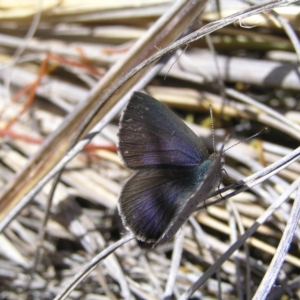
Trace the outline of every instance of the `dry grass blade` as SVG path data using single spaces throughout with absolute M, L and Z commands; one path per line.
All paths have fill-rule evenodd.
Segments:
M 211 277 L 216 270 L 239 248 L 243 245 L 243 244 L 258 228 L 261 225 L 273 214 L 275 210 L 279 208 L 286 199 L 290 197 L 290 196 L 297 188 L 300 182 L 300 178 L 294 182 L 286 192 L 272 204 L 264 214 L 258 218 L 254 224 L 239 238 L 239 240 L 232 245 L 215 263 L 211 268 L 206 271 L 204 275 L 195 282 L 191 288 L 180 297 L 180 300 L 188 299 L 201 285 L 205 283 L 206 280 Z
M 114 244 L 104 250 L 91 260 L 90 261 L 81 271 L 77 273 L 76 277 L 72 280 L 72 282 L 68 284 L 67 288 L 54 299 L 56 300 L 62 300 L 66 298 L 74 288 L 96 268 L 98 264 L 108 256 L 114 252 L 119 247 L 133 239 L 134 239 L 134 235 L 127 235 Z
M 109 99 L 101 99 L 100 96 L 105 90 L 114 85 L 116 86 L 116 82 L 122 78 L 122 74 L 126 73 L 139 63 L 156 51 L 157 47 L 163 47 L 178 37 L 203 8 L 204 2 L 186 2 L 178 1 L 172 10 L 168 11 L 164 17 L 139 41 L 124 58 L 112 67 L 103 79 L 94 87 L 89 96 L 69 117 L 58 129 L 55 133 L 49 137 L 37 154 L 34 155 L 23 170 L 16 176 L 15 180 L 10 182 L 1 192 L 0 197 L 0 218 L 7 226 L 3 220 L 9 213 L 20 201 L 55 165 L 63 156 L 76 135 L 76 132 L 81 132 L 81 136 L 88 132 L 112 107 L 144 73 L 146 69 L 124 84 L 118 86 L 118 93 L 110 95 L 108 104 L 104 103 Z M 86 128 L 79 129 L 84 122 Z M 28 177 L 27 172 L 30 168 L 30 176 Z
M 285 230 L 278 246 L 275 254 L 269 268 L 264 277 L 259 288 L 253 298 L 254 300 L 262 299 L 266 298 L 269 292 L 277 278 L 280 269 L 277 267 L 282 265 L 291 243 L 297 229 L 300 216 L 300 184 L 298 187 L 297 194 L 290 216 L 290 218 L 287 223 Z

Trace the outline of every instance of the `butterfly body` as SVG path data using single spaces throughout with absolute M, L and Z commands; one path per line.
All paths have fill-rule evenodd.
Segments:
M 141 241 L 161 243 L 170 240 L 198 204 L 197 195 L 200 182 L 207 182 L 205 189 L 212 191 L 220 180 L 220 173 L 211 175 L 210 183 L 205 180 L 216 160 L 221 161 L 220 156 L 213 155 L 209 156 L 208 152 L 203 143 L 190 128 L 186 125 L 171 111 L 167 107 L 148 95 L 139 92 L 135 92 L 129 102 L 120 120 L 119 141 L 118 151 L 126 166 L 137 171 L 127 182 L 120 195 L 119 202 L 119 211 L 125 226 Z

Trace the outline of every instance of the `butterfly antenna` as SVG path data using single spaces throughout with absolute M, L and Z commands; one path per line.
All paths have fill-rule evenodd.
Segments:
M 258 136 L 264 132 L 268 130 L 268 128 L 266 127 L 264 128 L 257 133 L 240 141 L 233 145 L 228 148 L 225 149 L 224 152 L 228 151 L 228 150 L 237 145 L 241 143 L 246 142 L 246 141 L 254 138 Z
M 211 124 L 212 136 L 213 146 L 214 154 L 216 154 L 215 136 L 214 121 L 213 112 L 212 105 L 210 105 L 210 110 Z

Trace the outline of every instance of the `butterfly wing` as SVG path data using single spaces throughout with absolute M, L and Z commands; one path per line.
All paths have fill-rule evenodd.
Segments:
M 126 166 L 132 169 L 137 169 L 149 166 L 159 166 L 163 165 L 174 166 L 195 166 L 210 157 L 205 146 L 197 136 L 186 124 L 164 105 L 150 96 L 136 91 L 131 98 L 120 120 L 119 141 L 118 151 Z
M 160 245 L 169 241 L 176 233 L 183 224 L 196 209 L 197 205 L 207 199 L 209 194 L 213 191 L 220 182 L 222 173 L 221 172 L 222 167 L 223 163 L 223 146 L 220 152 L 212 158 L 211 163 L 206 174 L 203 179 L 201 183 L 199 183 L 195 191 L 185 203 L 177 212 L 176 216 L 170 221 L 163 234 L 159 238 L 153 247 Z
M 197 188 L 199 180 L 198 167 L 179 167 L 171 168 L 152 168 L 139 171 L 132 176 L 125 185 L 120 195 L 119 202 L 119 210 L 124 226 L 130 230 L 134 234 L 137 239 L 147 242 L 153 242 L 157 241 L 177 213 L 180 208 L 189 197 L 194 193 Z

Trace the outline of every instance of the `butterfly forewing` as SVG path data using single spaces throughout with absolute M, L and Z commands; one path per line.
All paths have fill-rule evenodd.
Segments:
M 142 168 L 148 166 L 153 167 L 162 165 L 173 166 L 194 166 L 207 159 L 209 155 L 203 143 L 188 126 L 181 121 L 177 116 L 164 105 L 150 96 L 139 92 L 135 92 L 129 102 L 121 118 L 119 136 L 119 153 L 127 167 L 134 169 Z

